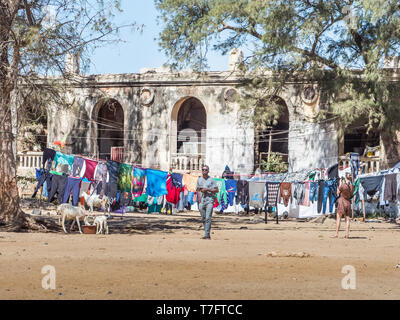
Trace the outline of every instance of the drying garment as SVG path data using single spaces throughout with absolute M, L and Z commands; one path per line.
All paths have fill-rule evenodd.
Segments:
M 167 180 L 167 189 L 168 193 L 166 196 L 166 201 L 168 202 L 176 205 L 179 201 L 180 197 L 180 194 L 182 190 L 182 188 L 178 188 L 173 184 L 171 175 L 168 175 Z
M 94 180 L 94 175 L 96 167 L 98 164 L 98 162 L 93 160 L 85 159 L 85 163 L 86 167 L 85 173 L 83 177 L 88 179 L 92 181 Z
M 310 193 L 309 200 L 313 203 L 318 200 L 318 182 L 316 182 L 310 181 Z
M 328 168 L 327 173 L 328 171 L 328 179 L 332 179 L 339 178 L 339 168 L 338 164 L 336 164 L 332 165 L 332 166 Z
M 180 188 L 178 189 L 182 191 L 179 194 L 179 200 L 177 204 L 176 205 L 177 211 L 184 211 L 184 210 L 187 205 L 187 195 L 185 198 L 184 193 L 182 188 Z
M 236 203 L 240 203 L 242 206 L 248 204 L 249 202 L 249 182 L 245 180 L 239 180 L 237 183 L 237 190 Z
M 220 208 L 220 212 L 222 212 L 228 208 L 229 204 L 230 203 L 225 202 L 227 203 L 225 203 L 224 197 L 221 198 Z
M 249 184 L 249 205 L 255 208 L 264 208 L 264 204 L 265 182 L 254 181 L 250 181 Z
M 201 176 L 201 177 L 198 178 L 197 183 L 196 190 L 204 188 L 207 189 L 212 189 L 210 190 L 217 188 L 217 184 L 214 178 L 210 177 L 209 175 L 207 179 L 206 179 Z M 200 201 L 200 203 L 204 203 L 208 202 L 213 203 L 218 202 L 215 193 L 211 192 L 204 192 L 204 193 L 199 191 Z
M 168 176 L 168 172 L 150 169 L 146 169 L 147 175 L 147 187 L 146 192 L 149 196 L 158 197 L 168 194 L 166 182 Z
M 64 174 L 62 175 L 53 175 L 51 188 L 48 199 L 48 202 L 51 202 L 56 193 L 58 194 L 58 199 L 60 204 L 61 203 L 64 193 L 68 177 L 68 176 Z
M 148 207 L 148 213 L 161 213 L 162 207 L 162 205 L 158 205 L 157 202 L 152 203 L 154 204 L 149 204 Z
M 195 201 L 194 199 L 195 193 L 193 192 L 188 192 L 188 197 L 187 195 L 188 203 L 190 203 L 190 205 L 194 205 Z
M 197 176 L 192 175 L 188 174 L 183 174 L 183 184 L 185 185 L 189 192 L 196 192 L 197 181 L 199 177 Z
M 107 164 L 104 162 L 99 162 L 96 167 L 95 171 L 94 176 L 95 181 L 100 181 L 104 183 L 104 185 L 106 184 L 108 175 Z
M 354 204 L 357 205 L 360 199 L 359 194 L 360 182 L 360 178 L 357 178 L 355 182 L 353 182 L 354 190 L 353 194 L 354 200 L 355 198 Z
M 280 187 L 280 183 L 278 182 L 268 182 L 265 184 L 266 196 L 266 206 L 269 207 L 276 207 L 277 205 L 279 191 Z
M 107 168 L 109 176 L 109 181 L 107 182 L 113 183 L 117 183 L 120 163 L 115 161 L 109 160 L 107 162 Z
M 292 184 L 289 182 L 282 182 L 280 186 L 279 199 L 279 201 L 277 202 L 281 203 L 282 198 L 283 200 L 284 206 L 287 207 L 289 203 L 289 199 L 291 202 L 293 201 L 292 196 Z
M 117 197 L 118 191 L 118 187 L 117 183 L 114 183 L 110 182 L 106 184 L 105 193 L 106 196 L 112 199 L 116 199 Z
M 142 195 L 138 197 L 136 197 L 132 200 L 135 202 L 142 202 L 147 204 L 148 195 L 144 193 L 142 193 Z
M 135 167 L 133 167 L 132 172 L 132 191 L 133 197 L 140 197 L 143 192 L 146 176 L 146 170 L 141 168 Z
M 387 201 L 395 201 L 397 196 L 397 174 L 389 174 L 385 176 L 385 181 L 384 196 L 384 200 Z
M 228 202 L 230 206 L 233 206 L 234 197 L 235 197 L 237 189 L 237 181 L 233 179 L 227 179 L 229 180 L 225 180 L 225 185 L 227 193 Z
M 323 199 L 324 184 L 324 180 L 320 180 L 318 183 L 318 195 L 317 212 L 320 213 L 321 213 L 322 209 Z
M 297 201 L 298 206 L 299 205 L 303 203 L 305 194 L 305 183 L 303 182 L 298 182 L 294 183 L 294 197 Z
M 302 205 L 304 206 L 308 206 L 309 208 L 310 204 L 310 183 L 311 182 L 307 181 L 304 183 L 305 187 L 304 199 Z
M 326 208 L 327 200 L 329 197 L 329 212 L 332 213 L 333 211 L 333 207 L 336 201 L 337 195 L 337 186 L 336 179 L 332 179 L 334 180 L 330 180 L 324 181 L 323 195 L 322 212 L 324 215 L 326 212 Z
M 383 179 L 381 191 L 379 194 L 379 205 L 381 206 L 383 206 L 389 203 L 386 201 L 384 201 L 385 187 L 386 176 L 384 174 Z
M 214 178 L 215 181 L 218 188 L 218 193 L 216 194 L 218 202 L 221 204 L 223 198 L 223 203 L 226 204 L 228 203 L 227 196 L 225 180 L 220 178 Z
M 344 183 L 339 186 L 339 188 L 340 196 L 337 201 L 337 214 L 340 215 L 350 216 L 351 214 L 351 203 L 350 199 L 352 198 L 354 191 L 354 187 L 352 184 L 348 183 Z
M 85 160 L 81 157 L 75 156 L 74 161 L 72 167 L 72 175 L 75 177 L 83 177 L 85 172 L 86 165 L 85 164 Z
M 32 196 L 32 198 L 35 198 L 37 193 L 37 192 L 41 186 L 43 186 L 46 181 L 47 187 L 48 188 L 52 187 L 51 186 L 51 180 L 53 175 L 48 171 L 49 170 L 44 169 L 38 181 L 38 183 L 36 187 Z M 43 190 L 42 193 L 43 195 Z
M 82 179 L 78 178 L 68 177 L 64 192 L 62 199 L 62 203 L 67 203 L 69 199 L 69 197 L 72 191 L 72 202 L 73 206 L 77 206 L 79 201 L 79 191 L 80 193 L 79 185 Z
M 183 175 L 179 173 L 171 173 L 171 175 L 172 183 L 176 186 L 174 187 L 179 188 L 183 187 Z
M 48 148 L 44 148 L 42 162 L 42 167 L 44 168 L 47 160 L 47 170 L 50 170 L 52 163 L 56 155 L 56 151 L 52 149 Z
M 358 175 L 358 174 L 360 166 L 360 155 L 357 153 L 350 153 L 350 162 L 351 170 L 353 178 L 354 180 Z
M 46 180 L 43 184 L 42 195 L 47 198 L 48 196 L 48 194 L 51 188 L 51 181 L 49 185 Z
M 91 184 L 91 182 L 85 178 L 85 179 L 81 181 L 80 186 L 79 198 L 80 197 L 82 197 L 84 193 L 87 193 Z
M 75 155 L 70 155 L 64 154 L 58 151 L 57 151 L 54 159 L 55 163 L 55 168 L 56 168 L 58 164 L 64 164 L 68 165 L 70 172 L 72 172 L 72 168 L 74 160 Z
M 362 200 L 366 200 L 367 199 L 367 195 L 371 196 L 371 197 L 375 195 L 376 192 L 381 192 L 382 188 L 383 180 L 384 176 L 381 175 L 379 176 L 366 177 L 360 178 L 360 184 L 362 185 L 363 189 Z
M 36 180 L 39 180 L 41 175 L 44 171 L 43 169 L 39 169 L 35 168 L 36 178 Z
M 119 167 L 118 182 L 118 189 L 121 191 L 126 192 L 130 192 L 132 188 L 132 165 L 121 163 Z

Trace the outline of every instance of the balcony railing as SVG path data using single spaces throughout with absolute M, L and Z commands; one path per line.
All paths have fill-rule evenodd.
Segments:
M 379 172 L 380 170 L 380 164 L 379 157 L 367 157 L 361 156 L 360 159 L 360 167 L 365 166 L 364 173 L 370 173 Z M 339 161 L 343 162 L 343 167 L 346 167 L 350 166 L 350 159 L 348 156 L 344 155 L 339 157 Z
M 191 171 L 201 171 L 202 166 L 205 162 L 205 156 L 201 154 L 186 154 L 176 153 L 178 154 L 173 154 L 171 157 L 171 168 L 175 170 L 176 171 L 186 172 Z

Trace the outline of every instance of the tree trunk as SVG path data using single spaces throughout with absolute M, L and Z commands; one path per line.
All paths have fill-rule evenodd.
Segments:
M 400 161 L 400 142 L 399 144 L 400 138 L 400 131 L 398 131 L 394 134 L 382 132 L 380 136 L 380 168 L 385 169 L 393 167 L 396 163 Z

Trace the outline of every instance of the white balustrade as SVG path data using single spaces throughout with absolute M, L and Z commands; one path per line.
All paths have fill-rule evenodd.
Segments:
M 178 154 L 173 154 L 171 158 L 171 168 L 175 170 L 184 172 L 193 171 L 201 171 L 201 168 L 204 162 L 204 156 L 200 154 L 184 154 L 176 153 Z

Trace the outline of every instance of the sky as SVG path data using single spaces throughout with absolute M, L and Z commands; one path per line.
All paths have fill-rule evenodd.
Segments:
M 125 28 L 120 34 L 123 43 L 109 45 L 96 49 L 91 58 L 91 65 L 88 74 L 105 74 L 109 73 L 113 74 L 124 73 L 139 73 L 141 68 L 157 68 L 168 62 L 168 58 L 159 50 L 158 41 L 153 38 L 158 38 L 158 35 L 161 30 L 161 26 L 157 25 L 157 16 L 159 13 L 155 7 L 153 0 L 121 0 L 121 8 L 125 11 L 115 16 L 115 22 L 120 25 L 135 22 L 139 25 L 144 25 L 142 33 L 132 31 L 131 28 Z M 211 71 L 219 71 L 228 70 L 229 58 L 218 53 L 211 52 L 208 57 L 208 61 Z

